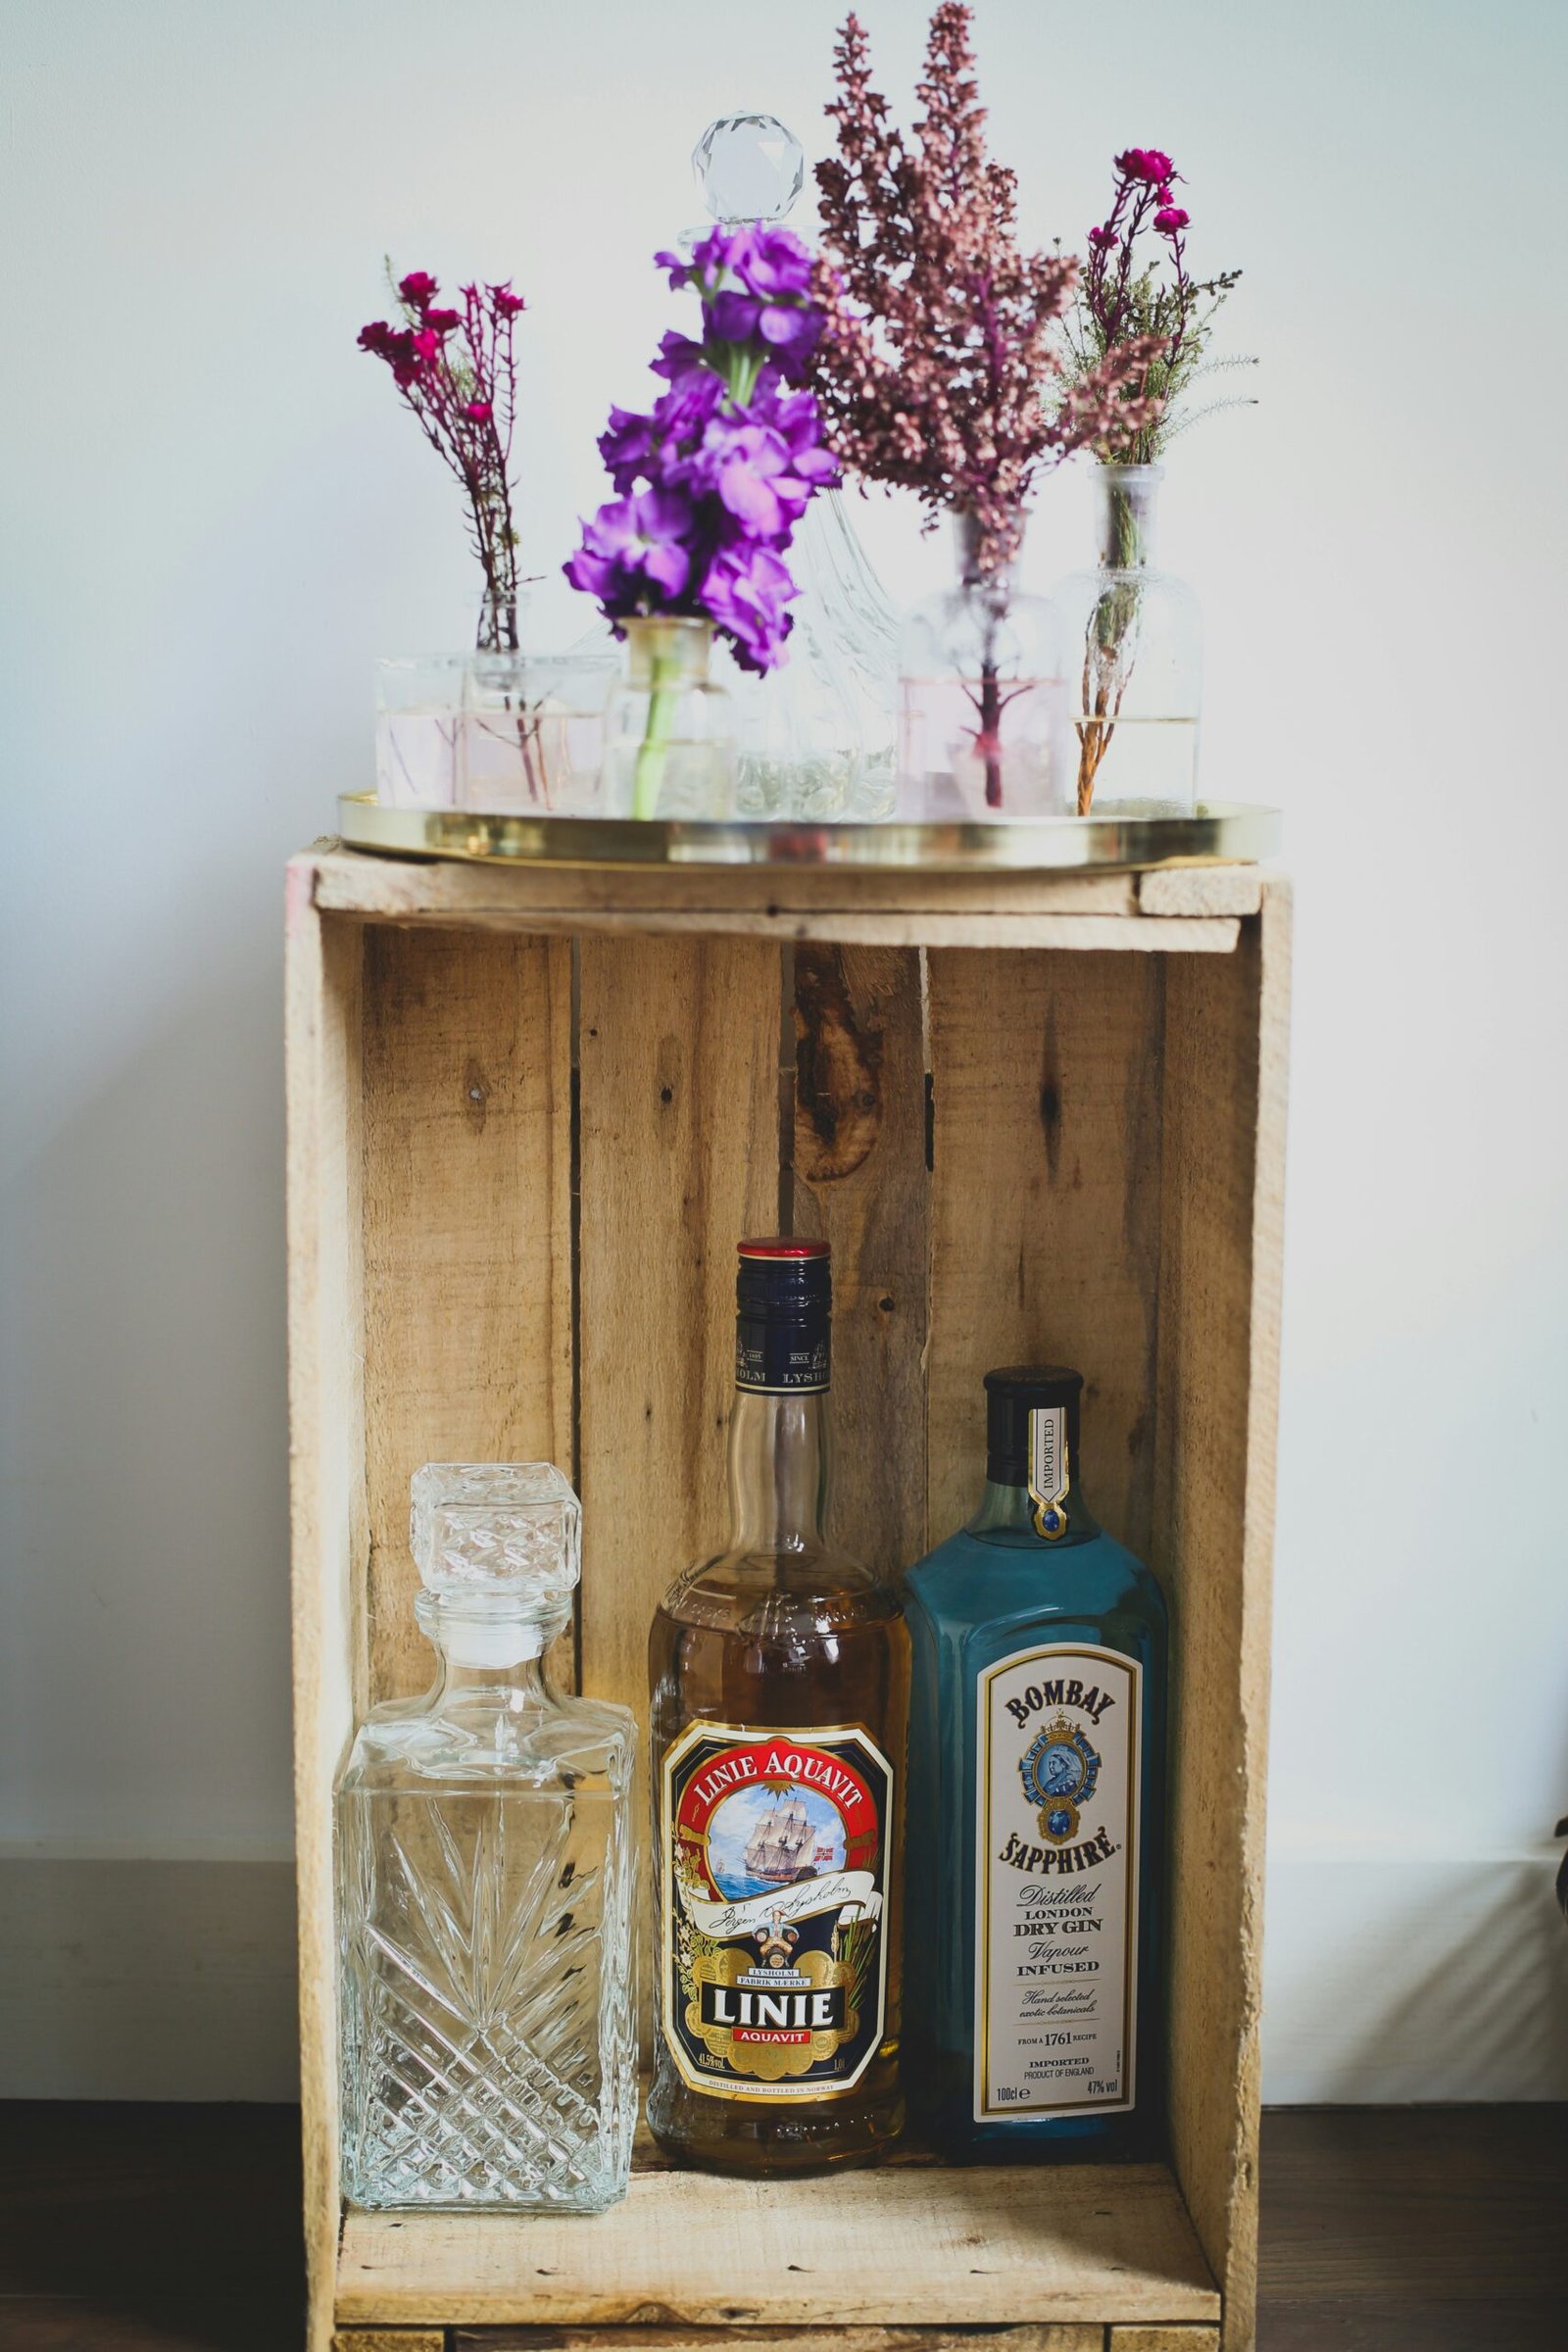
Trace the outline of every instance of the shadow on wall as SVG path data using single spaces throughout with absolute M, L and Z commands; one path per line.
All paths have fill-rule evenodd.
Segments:
M 1441 1859 L 1273 1854 L 1270 1859 L 1263 2036 L 1265 2097 L 1272 2103 L 1379 2103 L 1568 2098 L 1568 1931 L 1553 1894 L 1554 1850 L 1536 1855 Z
M 293 1867 L 288 1861 L 171 1861 L 7 1857 L 0 1866 L 0 2095 L 12 2098 L 293 2101 L 298 2095 Z

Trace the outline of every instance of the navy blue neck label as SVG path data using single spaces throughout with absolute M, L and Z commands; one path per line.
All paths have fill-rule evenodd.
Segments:
M 830 1388 L 830 1319 L 825 1309 L 808 1317 L 757 1317 L 743 1314 L 737 1318 L 735 1385 L 742 1391 L 769 1394 L 822 1394 Z
M 831 1270 L 825 1244 L 774 1237 L 741 1245 L 737 1280 L 736 1382 L 740 1390 L 767 1394 L 819 1394 L 828 1390 L 830 1377 Z

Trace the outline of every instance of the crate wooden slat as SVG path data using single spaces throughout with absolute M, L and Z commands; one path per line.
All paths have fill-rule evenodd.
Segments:
M 630 2197 L 586 2228 L 576 2216 L 517 2223 L 491 2217 L 350 2214 L 345 2224 L 337 2288 L 339 2318 L 497 2323 L 528 2317 L 540 2325 L 577 2326 L 656 2319 L 694 2326 L 808 2324 L 824 2328 L 872 2323 L 998 2325 L 1047 2314 L 1060 2322 L 1214 2319 L 1219 2299 L 1169 2172 L 1156 2166 L 1118 2169 L 1113 2195 L 1101 2168 L 976 2168 L 946 2174 L 887 2166 L 822 2182 L 727 2180 L 677 2170 L 634 2177 Z
M 302 2012 L 312 2352 L 387 2329 L 412 2349 L 438 2328 L 587 2328 L 581 2343 L 631 2352 L 652 2327 L 762 2352 L 781 2328 L 862 2329 L 865 2352 L 982 2325 L 1012 2352 L 1250 2352 L 1253 2325 L 1259 1916 L 1288 927 L 1285 886 L 1249 868 L 1139 876 L 492 869 L 381 860 L 319 845 L 289 870 L 291 1386 Z M 1171 1801 L 1169 2168 L 945 2168 L 924 2157 L 825 2183 L 714 2182 L 643 2155 L 628 2204 L 594 2222 L 341 2214 L 338 2194 L 329 1785 L 357 1711 L 422 1679 L 409 1621 L 406 1480 L 424 1458 L 550 1454 L 585 1494 L 585 1573 L 577 1636 L 582 1687 L 642 1703 L 642 1655 L 654 1597 L 719 1521 L 735 1238 L 777 1219 L 835 1244 L 840 1522 L 861 1553 L 897 1569 L 968 1509 L 980 1467 L 979 1373 L 1007 1355 L 1069 1356 L 1086 1368 L 1089 1481 L 1106 1521 L 1150 1557 L 1172 1591 L 1176 1627 Z M 803 2239 L 825 2248 L 809 2275 L 784 2258 Z
M 530 2327 L 454 2330 L 451 2352 L 818 2352 L 824 2338 L 815 2327 L 787 2325 L 709 2328 L 641 2325 L 612 2328 L 550 2328 Z M 956 2325 L 853 2327 L 832 2331 L 833 2352 L 1104 2352 L 1104 2330 L 1097 2325 L 1028 2323 L 997 2328 Z M 1215 2330 L 1195 2328 L 1190 2352 L 1214 2352 Z M 1150 2352 L 1172 2352 L 1171 2344 L 1151 2345 Z M 1189 2352 L 1189 2347 L 1177 2343 L 1173 2352 Z M 404 2352 L 395 2342 L 384 2352 Z

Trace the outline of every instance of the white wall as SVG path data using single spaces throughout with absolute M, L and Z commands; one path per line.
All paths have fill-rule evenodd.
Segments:
M 819 151 L 834 4 L 527 6 L 524 0 L 12 0 L 2 24 L 10 122 L 0 213 L 5 276 L 3 718 L 7 848 L 5 1350 L 7 1695 L 0 1722 L 12 1957 L 11 2088 L 267 2095 L 288 2092 L 286 1673 L 278 869 L 368 772 L 370 656 L 452 639 L 468 585 L 454 495 L 353 335 L 382 306 L 378 261 L 514 278 L 529 298 L 523 511 L 531 564 L 553 570 L 599 484 L 592 442 L 610 398 L 632 398 L 670 301 L 647 256 L 695 216 L 684 157 L 709 117 L 741 103 L 772 107 Z M 1027 0 L 981 0 L 982 60 L 999 153 L 1018 163 L 1025 229 L 1071 240 L 1100 213 L 1108 154 L 1129 140 L 1169 146 L 1189 175 L 1195 257 L 1248 269 L 1231 331 L 1260 356 L 1257 410 L 1205 425 L 1173 453 L 1164 536 L 1209 617 L 1206 786 L 1284 805 L 1299 905 L 1278 1592 L 1267 2061 L 1273 2097 L 1568 2093 L 1568 1944 L 1546 1911 L 1547 1832 L 1568 1803 L 1568 1598 L 1559 1494 L 1565 1393 L 1561 642 L 1562 433 L 1560 10 L 1438 0 L 1129 0 L 1109 18 Z M 1032 559 L 1046 580 L 1081 558 L 1084 491 L 1064 481 L 1042 504 Z M 885 80 L 908 92 L 924 9 L 867 0 Z M 882 511 L 865 535 L 912 594 L 944 560 Z

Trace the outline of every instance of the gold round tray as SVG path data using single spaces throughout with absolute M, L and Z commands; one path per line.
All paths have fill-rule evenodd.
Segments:
M 942 870 L 1146 869 L 1164 866 L 1255 862 L 1277 852 L 1283 827 L 1278 809 L 1244 803 L 1204 802 L 1183 817 L 1144 811 L 1129 802 L 1100 816 L 1052 818 L 1017 824 L 912 823 L 693 822 L 471 813 L 448 809 L 383 807 L 373 793 L 357 793 L 339 798 L 340 837 L 353 848 L 393 856 L 482 861 L 624 866 L 668 865 L 855 866 Z

